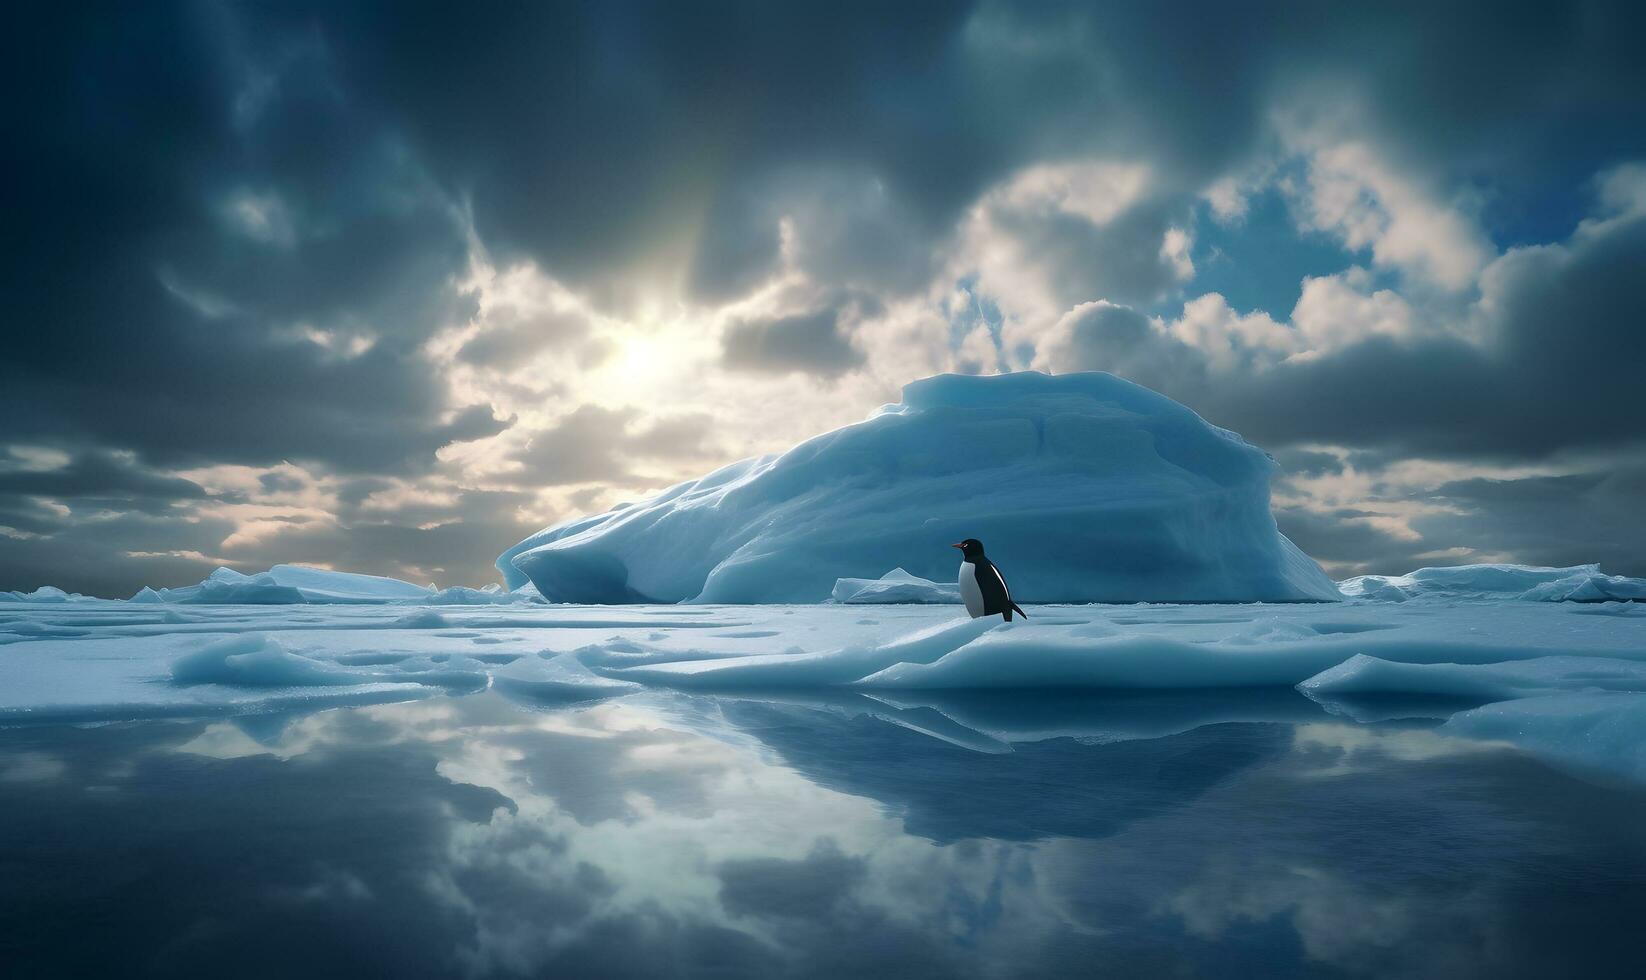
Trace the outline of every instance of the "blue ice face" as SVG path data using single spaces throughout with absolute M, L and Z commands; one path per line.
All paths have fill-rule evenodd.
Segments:
M 810 439 L 777 458 L 745 461 L 631 507 L 549 528 L 505 552 L 498 564 L 513 586 L 529 579 L 550 600 L 580 602 L 816 602 L 829 596 L 837 578 L 875 578 L 895 567 L 931 581 L 953 578 L 947 544 L 968 537 L 989 541 L 989 556 L 1009 572 L 1014 598 L 1025 602 L 1335 600 L 1339 595 L 1324 574 L 1277 531 L 1269 509 L 1270 458 L 1162 395 L 1106 374 L 1049 375 L 1026 372 L 988 377 L 941 375 L 907 385 L 903 401 L 864 422 Z

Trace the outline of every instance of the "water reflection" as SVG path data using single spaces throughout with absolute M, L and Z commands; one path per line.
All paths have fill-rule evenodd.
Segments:
M 1525 976 L 1623 971 L 1639 962 L 1627 926 L 1646 909 L 1646 794 L 1574 781 L 1506 749 L 1446 737 L 1421 724 L 1350 726 L 1299 696 L 1208 694 L 1116 698 L 920 699 L 647 696 L 572 708 L 530 710 L 492 694 L 285 717 L 0 730 L 0 947 L 11 975 L 225 975 L 902 976 L 1360 974 Z

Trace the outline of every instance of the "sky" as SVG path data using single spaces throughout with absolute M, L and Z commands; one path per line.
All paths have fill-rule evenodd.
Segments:
M 506 3 L 298 3 L 39 4 L 9 21 L 4 73 L 6 261 L 0 268 L 0 589 L 60 588 L 112 597 L 198 581 L 220 564 L 251 572 L 291 561 L 447 585 L 495 581 L 494 557 L 527 533 L 866 417 L 913 379 L 941 372 L 1105 370 L 1164 392 L 1275 455 L 1274 509 L 1281 529 L 1336 576 L 1478 561 L 1601 565 L 1609 572 L 1646 575 L 1646 98 L 1646 9 L 1635 3 Z

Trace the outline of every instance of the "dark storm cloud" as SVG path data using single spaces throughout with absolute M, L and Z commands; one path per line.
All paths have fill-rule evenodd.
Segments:
M 1184 399 L 1184 393 L 1202 390 L 1208 367 L 1204 354 L 1179 340 L 1155 330 L 1147 317 L 1131 308 L 1100 302 L 1079 306 L 1061 319 L 1045 348 L 1055 368 L 1061 371 L 1082 370 L 1105 371 Z
M 961 4 L 826 6 L 660 3 L 484 5 L 459 17 L 439 5 L 324 9 L 317 17 L 328 43 L 351 68 L 350 84 L 385 115 L 395 119 L 432 170 L 469 193 L 480 234 L 501 256 L 529 256 L 566 279 L 622 292 L 626 278 L 664 252 L 701 243 L 700 278 L 720 288 L 748 282 L 777 261 L 777 232 L 768 201 L 743 192 L 798 164 L 864 162 L 935 228 L 976 193 L 1003 145 L 959 120 L 945 93 L 956 78 L 955 43 L 968 9 Z
M 863 363 L 863 354 L 852 345 L 835 309 L 765 320 L 738 321 L 727 328 L 722 338 L 723 363 L 731 369 L 768 373 L 802 372 L 825 377 L 838 376 Z
M 518 541 L 541 525 L 518 516 L 520 508 L 531 503 L 531 494 L 508 491 L 460 490 L 450 504 L 415 503 L 400 507 L 367 511 L 347 506 L 340 508 L 337 523 L 301 523 L 222 550 L 222 558 L 244 570 L 261 570 L 279 562 L 322 563 L 346 570 L 409 579 L 425 585 L 431 578 L 439 585 L 478 585 L 498 579 L 494 564 L 501 542 Z
M 26 538 L 0 537 L 0 590 L 32 590 L 44 584 L 107 598 L 128 598 L 143 585 L 176 586 L 197 583 L 216 566 L 212 561 L 191 557 L 188 553 L 213 554 L 224 539 L 236 529 L 234 521 L 170 509 L 150 513 L 140 506 L 115 514 L 73 511 L 69 514 L 46 510 L 36 511 L 37 523 L 19 522 L 10 502 L 0 499 L 0 522 L 34 535 Z
M 307 485 L 304 481 L 291 475 L 275 472 L 271 472 L 260 475 L 259 483 L 263 490 L 270 493 L 293 493 L 301 490 Z
M 1150 304 L 1179 280 L 1172 262 L 1159 251 L 1168 226 L 1188 221 L 1188 204 L 1180 197 L 1174 201 L 1147 201 L 1129 208 L 1100 226 L 1080 215 L 993 208 L 994 224 L 1000 231 L 1011 236 L 1045 279 L 1053 305 L 1063 310 L 1099 296 L 1118 303 Z
M 1401 574 L 1425 563 L 1419 556 L 1437 547 L 1426 539 L 1402 539 L 1363 519 L 1380 515 L 1375 512 L 1359 510 L 1336 510 L 1323 513 L 1300 507 L 1275 507 L 1274 514 L 1278 528 L 1303 551 L 1321 563 L 1338 579 L 1361 574 Z
M 18 469 L 0 453 L 0 526 L 18 534 L 0 531 L 0 591 L 64 584 L 77 591 L 122 598 L 136 592 L 146 574 L 173 585 L 199 580 L 202 562 L 158 553 L 212 547 L 230 531 L 226 522 L 199 519 L 191 506 L 209 498 L 206 490 L 190 480 L 152 471 L 120 455 L 86 450 L 55 469 Z
M 1308 440 L 1388 447 L 1397 451 L 1459 457 L 1537 457 L 1562 448 L 1599 446 L 1640 441 L 1641 378 L 1646 372 L 1646 348 L 1640 344 L 1641 310 L 1640 269 L 1646 266 L 1646 214 L 1621 220 L 1602 233 L 1578 236 L 1568 248 L 1543 248 L 1512 255 L 1497 268 L 1504 287 L 1494 293 L 1493 331 L 1479 347 L 1448 339 L 1410 344 L 1372 339 L 1310 362 L 1284 365 L 1201 398 L 1228 426 L 1279 443 Z
M 7 356 L 0 364 L 0 401 L 12 437 L 71 439 L 135 450 L 161 463 L 319 461 L 344 468 L 403 470 L 423 465 L 439 445 L 478 430 L 473 415 L 450 427 L 444 384 L 416 349 L 430 329 L 471 315 L 474 301 L 452 285 L 467 259 L 461 226 L 377 121 L 361 117 L 334 82 L 329 54 L 313 35 L 238 36 L 219 8 L 151 7 L 37 12 L 20 28 L 30 41 L 11 68 L 21 76 L 10 129 L 29 134 L 30 146 L 12 155 L 13 187 L 23 192 L 7 212 L 20 241 L 0 273 L 8 303 Z
M 0 459 L 0 497 L 12 495 L 117 500 L 155 499 L 165 501 L 202 499 L 208 495 L 204 489 L 192 481 L 151 471 L 113 454 L 91 451 L 75 456 L 64 466 L 53 469 L 6 469 Z
M 1513 252 L 1487 272 L 1488 332 L 1478 345 L 1444 335 L 1409 341 L 1377 336 L 1310 359 L 1287 361 L 1270 368 L 1214 373 L 1205 355 L 1131 310 L 1098 304 L 1070 315 L 1068 340 L 1052 352 L 1055 367 L 1065 370 L 1109 370 L 1174 396 L 1213 421 L 1271 449 L 1303 443 L 1332 443 L 1365 447 L 1389 453 L 1464 458 L 1538 458 L 1563 449 L 1627 444 L 1641 439 L 1639 379 L 1646 374 L 1646 348 L 1640 344 L 1639 270 L 1646 266 L 1646 212 L 1588 228 L 1566 244 Z
M 664 3 L 138 5 L 32 7 L 9 22 L 15 50 L 6 60 L 10 252 L 0 267 L 6 353 L 0 360 L 0 405 L 11 439 L 84 451 L 131 450 L 143 466 L 295 462 L 362 478 L 425 472 L 442 444 L 502 431 L 488 405 L 458 405 L 422 347 L 433 331 L 474 317 L 477 299 L 463 290 L 472 231 L 500 264 L 527 260 L 601 304 L 624 304 L 645 281 L 683 282 L 700 299 L 739 298 L 788 263 L 815 287 L 904 295 L 925 288 L 956 226 L 986 191 L 1026 165 L 1104 158 L 1148 165 L 1150 196 L 1103 226 L 1066 217 L 1012 218 L 1011 234 L 1033 246 L 1056 299 L 1149 301 L 1171 283 L 1158 251 L 1163 228 L 1186 218 L 1201 187 L 1270 151 L 1275 109 L 1321 110 L 1427 185 L 1464 187 L 1503 241 L 1547 241 L 1569 226 L 1577 184 L 1605 165 L 1646 152 L 1646 61 L 1638 56 L 1642 9 L 1626 3 L 1383 5 L 1346 10 L 1311 4 L 794 4 Z M 1505 312 L 1484 347 L 1371 341 L 1256 376 L 1203 384 L 1198 362 L 1107 312 L 1076 333 L 1091 366 L 1126 368 L 1267 446 L 1330 440 L 1388 453 L 1523 456 L 1632 438 L 1626 384 L 1641 368 L 1628 270 L 1641 262 L 1639 232 L 1615 228 L 1564 253 L 1528 253 L 1503 291 Z M 725 336 L 728 367 L 837 376 L 863 361 L 834 314 L 736 325 Z M 650 453 L 643 434 L 592 416 L 542 435 L 531 473 L 626 474 L 629 460 L 594 443 L 604 433 Z M 477 335 L 459 359 L 490 368 L 579 336 L 517 325 Z M 49 526 L 52 513 L 22 496 L 4 505 L 17 528 Z M 610 352 L 582 345 L 584 365 Z
M 375 469 L 426 456 L 441 440 L 442 390 L 409 346 L 438 320 L 461 319 L 473 307 L 449 285 L 466 254 L 451 202 L 468 202 L 483 240 L 501 255 L 533 259 L 555 276 L 609 287 L 681 250 L 705 289 L 725 296 L 747 287 L 778 262 L 777 217 L 795 213 L 801 266 L 834 281 L 920 285 L 934 244 L 984 189 L 1024 163 L 1099 153 L 1148 161 L 1161 185 L 1189 192 L 1255 150 L 1277 94 L 1314 87 L 1372 115 L 1390 154 L 1467 161 L 1481 180 L 1525 164 L 1455 151 L 1489 137 L 1517 145 L 1561 135 L 1561 113 L 1526 115 L 1520 107 L 1579 104 L 1593 112 L 1642 113 L 1630 97 L 1646 69 L 1629 48 L 1630 7 L 1591 3 L 1502 12 L 1497 6 L 1326 11 L 1314 5 L 797 5 L 492 4 L 463 12 L 426 4 L 145 9 L 93 31 L 86 12 L 35 25 L 19 71 L 37 152 L 23 155 L 21 186 L 38 189 L 16 221 L 37 246 L 12 270 L 13 322 L 33 325 L 5 374 L 17 424 L 38 432 L 77 431 L 160 458 L 270 459 L 280 453 Z M 1145 295 L 1160 285 L 1155 251 L 1166 214 L 1144 208 L 1102 248 L 1079 222 L 1028 227 L 1063 282 Z M 387 336 L 363 359 L 340 358 L 312 344 L 275 341 L 271 328 L 297 324 Z M 227 308 L 220 318 L 204 317 L 158 287 L 160 269 L 185 289 Z M 1646 140 L 1620 116 L 1603 148 L 1617 154 Z M 284 422 L 295 402 L 314 406 Z
M 1328 453 L 1296 449 L 1278 450 L 1272 454 L 1282 473 L 1289 476 L 1314 477 L 1337 474 L 1343 472 L 1343 462 L 1338 456 Z
M 1528 563 L 1557 566 L 1598 562 L 1607 573 L 1646 577 L 1646 526 L 1639 517 L 1641 502 L 1646 499 L 1646 467 L 1637 463 L 1600 471 L 1587 471 L 1565 476 L 1502 480 L 1473 479 L 1445 484 L 1435 490 L 1435 496 L 1453 504 L 1463 512 L 1421 518 L 1416 525 L 1428 540 L 1445 541 L 1486 551 L 1502 551 Z

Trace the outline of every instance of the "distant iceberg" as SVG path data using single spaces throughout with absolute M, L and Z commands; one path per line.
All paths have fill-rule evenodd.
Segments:
M 1459 566 L 1422 568 L 1400 576 L 1364 575 L 1339 582 L 1339 589 L 1346 597 L 1387 602 L 1403 602 L 1415 599 L 1442 600 L 1505 600 L 1594 602 L 1646 600 L 1646 579 L 1602 574 L 1597 564 L 1563 567 L 1545 567 L 1508 564 L 1476 564 Z
M 222 566 L 197 585 L 172 589 L 144 587 L 128 601 L 136 603 L 168 603 L 206 605 L 369 604 L 499 605 L 540 601 L 539 597 L 529 591 L 509 592 L 495 584 L 479 589 L 456 587 L 440 590 L 387 577 L 330 570 L 300 565 L 278 564 L 267 571 L 249 575 Z
M 52 586 L 43 586 L 31 592 L 11 591 L 0 592 L 0 602 L 19 602 L 34 603 L 80 601 L 87 599 L 79 593 L 67 593 L 63 590 Z
M 551 601 L 590 603 L 677 602 L 728 603 L 818 602 L 830 596 L 837 580 L 874 576 L 891 567 L 934 582 L 953 581 L 958 561 L 948 544 L 966 537 L 982 538 L 1020 602 L 1245 601 L 1333 601 L 1341 595 L 1320 568 L 1279 533 L 1269 508 L 1269 480 L 1276 466 L 1266 454 L 1165 396 L 1107 374 L 1016 374 L 985 377 L 941 375 L 906 385 L 901 404 L 882 408 L 866 421 L 815 437 L 780 455 L 745 460 L 665 491 L 653 499 L 545 528 L 502 554 L 497 563 L 511 589 L 530 581 Z
M 900 568 L 896 568 L 877 579 L 843 578 L 837 580 L 831 594 L 833 601 L 844 604 L 894 604 L 911 603 L 934 604 L 958 604 L 962 602 L 957 582 L 939 583 L 915 576 Z

